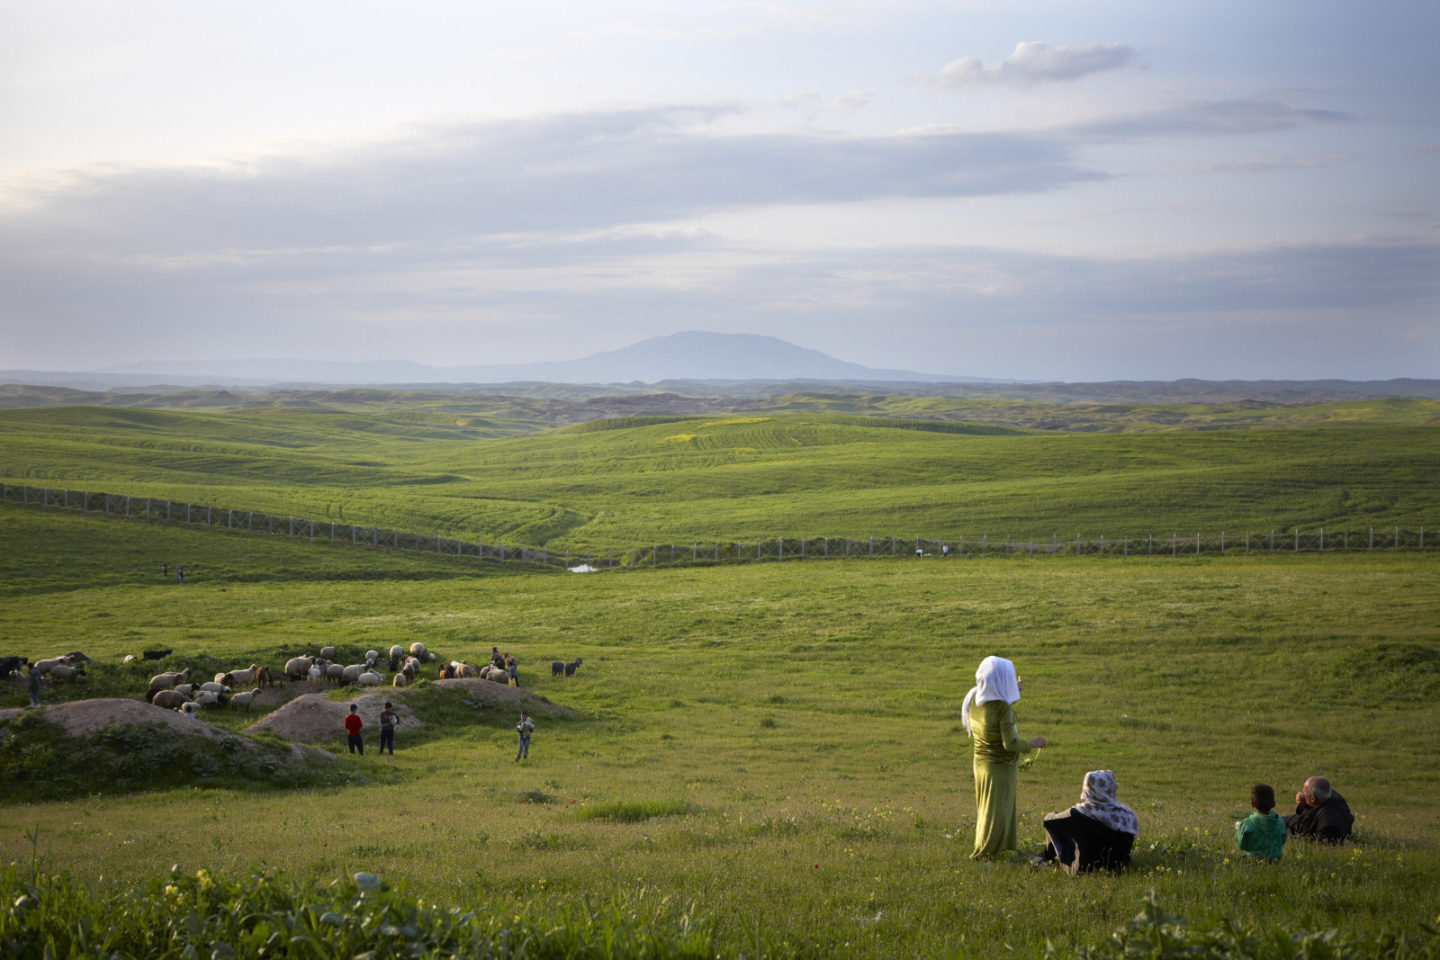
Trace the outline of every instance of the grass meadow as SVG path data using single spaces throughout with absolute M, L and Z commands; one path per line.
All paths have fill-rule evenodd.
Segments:
M 155 767 L 150 791 L 117 795 L 96 783 L 65 800 L 0 803 L 0 862 L 25 875 L 70 876 L 98 895 L 177 877 L 236 882 L 256 870 L 344 891 L 356 872 L 372 872 L 416 898 L 512 923 L 564 927 L 564 918 L 610 909 L 653 931 L 703 931 L 705 947 L 725 956 L 1038 956 L 1102 943 L 1154 897 L 1192 922 L 1367 936 L 1404 932 L 1433 947 L 1440 906 L 1440 826 L 1434 801 L 1440 743 L 1440 557 L 1412 552 L 1161 558 L 1075 557 L 861 560 L 571 574 L 456 565 L 440 558 L 111 520 L 8 505 L 0 508 L 0 652 L 42 656 L 79 648 L 97 660 L 87 681 L 49 698 L 142 694 L 151 668 L 118 661 L 145 648 L 175 648 L 172 662 L 270 662 L 330 643 L 347 655 L 420 639 L 445 658 L 482 659 L 495 644 L 520 659 L 521 685 L 568 711 L 539 723 L 528 764 L 514 764 L 513 718 L 423 684 L 402 694 L 427 727 L 400 733 L 395 758 L 341 756 L 334 781 L 277 791 Z M 1023 862 L 969 862 L 975 820 L 969 751 L 958 710 L 980 658 L 1010 656 L 1026 681 L 1019 730 L 1052 742 L 1020 780 L 1021 846 L 1039 850 L 1042 814 L 1075 803 L 1084 771 L 1110 767 L 1141 822 L 1133 870 L 1123 875 L 1070 878 Z M 1309 774 L 1327 774 L 1357 812 L 1356 842 L 1336 849 L 1292 844 L 1277 867 L 1237 861 L 1231 835 L 1257 779 L 1287 798 Z M 1416 479 L 1436 448 L 1430 435 L 1384 439 L 1361 432 L 1329 448 L 1350 500 L 1419 508 L 1436 490 Z M 1104 461 L 1131 456 L 1160 462 L 1149 476 L 1204 473 L 1175 437 L 1170 448 L 1089 448 L 1081 437 L 1074 458 L 1113 496 L 1144 479 L 1105 481 Z M 68 486 L 133 484 L 159 491 L 168 466 L 105 475 L 95 440 L 58 457 Z M 1254 442 L 1271 450 L 1270 475 L 1302 478 L 1303 429 L 1250 438 L 1197 438 L 1209 453 Z M 663 497 L 703 475 L 653 476 L 658 498 L 616 507 L 615 537 L 653 515 L 688 530 Z M 1382 449 L 1408 451 L 1389 487 L 1366 493 L 1362 465 Z M 907 454 L 888 476 L 925 473 L 927 441 L 991 439 L 906 432 Z M 1024 468 L 994 455 L 974 465 L 1003 501 Z M 1340 488 L 1262 485 L 1265 497 L 1298 496 L 1318 518 Z M 616 471 L 624 480 L 593 500 L 634 501 L 647 470 Z M 537 489 L 556 489 L 555 446 L 532 475 Z M 672 423 L 629 438 L 642 462 L 661 431 L 683 432 Z M 105 466 L 147 453 L 173 463 L 179 452 L 122 446 Z M 551 678 L 549 661 L 584 658 L 574 678 Z M 732 530 L 717 489 L 708 533 Z M 1 684 L 0 708 L 24 704 L 23 686 Z M 159 574 L 162 561 L 192 571 L 184 587 Z M 518 491 L 529 469 L 518 453 L 510 464 Z M 813 506 L 776 515 L 818 522 Z M 860 461 L 840 457 L 831 485 Z M 810 451 L 807 469 L 823 472 L 825 453 Z M 737 464 L 742 490 L 759 475 Z M 1189 504 L 1183 484 L 1162 493 Z M 1213 467 L 1222 477 L 1246 456 Z M 775 485 L 797 476 L 774 466 Z M 318 495 L 301 482 L 296 503 Z

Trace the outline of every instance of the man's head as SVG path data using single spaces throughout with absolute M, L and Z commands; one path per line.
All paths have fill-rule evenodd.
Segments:
M 384 709 L 388 710 L 392 709 L 392 703 L 388 701 L 384 703 Z
M 1324 777 L 1315 776 L 1308 778 L 1305 782 L 1303 790 L 1307 803 L 1312 806 L 1317 806 L 1329 800 L 1333 792 L 1330 782 Z
M 1250 794 L 1250 801 L 1253 808 L 1261 813 L 1267 813 L 1275 807 L 1275 799 L 1273 787 L 1269 784 L 1257 783 L 1252 786 Z

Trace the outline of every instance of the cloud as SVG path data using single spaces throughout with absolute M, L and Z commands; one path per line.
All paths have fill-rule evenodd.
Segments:
M 851 115 L 867 107 L 872 99 L 868 93 L 852 92 L 836 96 L 824 96 L 815 92 L 801 91 L 784 97 L 781 101 L 782 106 L 802 111 L 807 115 L 807 120 L 812 121 L 824 114 Z
M 1225 100 L 1188 102 L 1161 109 L 1088 121 L 1069 127 L 1071 131 L 1085 137 L 1123 140 L 1161 136 L 1231 136 L 1275 133 L 1305 127 L 1347 121 L 1351 117 L 1339 111 L 1302 108 L 1272 100 Z
M 727 208 L 774 204 L 839 203 L 898 197 L 956 197 L 1051 190 L 1099 176 L 1083 167 L 1062 141 L 1029 134 L 951 132 L 931 135 L 842 136 L 810 131 L 754 134 L 717 134 L 710 122 L 728 112 L 726 107 L 636 109 L 425 129 L 408 138 L 321 156 L 261 159 L 240 170 L 161 168 L 88 172 L 33 196 L 27 204 L 0 213 L 0 248 L 13 256 L 101 257 L 179 267 L 207 258 L 231 263 L 280 254 L 350 251 L 370 259 L 375 253 L 460 244 L 479 238 L 535 233 L 601 230 L 627 224 L 662 222 Z
M 1051 46 L 1042 42 L 1019 42 L 1010 56 L 994 66 L 986 67 L 979 58 L 965 57 L 947 63 L 933 79 L 940 87 L 963 88 L 982 86 L 998 86 L 1028 88 L 1042 84 L 1074 81 L 1092 74 L 1122 69 L 1136 65 L 1138 58 L 1134 50 L 1126 44 L 1086 44 Z

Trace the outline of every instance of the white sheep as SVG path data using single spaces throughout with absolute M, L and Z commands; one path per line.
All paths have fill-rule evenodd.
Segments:
M 424 657 L 426 653 L 426 647 L 422 642 L 416 641 L 411 644 L 410 649 L 410 653 L 418 657 Z
M 356 681 L 359 686 L 368 687 L 377 686 L 383 683 L 384 679 L 382 674 L 372 671 L 368 671 L 360 674 L 357 678 Z
M 323 667 L 318 663 L 311 665 L 309 672 L 309 680 L 318 682 L 326 677 L 326 667 Z
M 190 670 L 187 668 L 181 671 L 164 673 L 153 676 L 150 681 L 146 696 L 146 701 L 151 701 L 158 691 L 174 688 L 177 684 L 188 681 Z
M 181 694 L 188 699 L 191 698 L 196 687 L 194 683 L 177 684 L 173 689 Z
M 377 650 L 371 649 L 366 652 L 364 659 L 370 662 L 378 660 L 380 655 Z
M 211 692 L 228 696 L 232 693 L 232 687 L 223 683 L 211 681 L 201 684 L 196 692 Z
M 403 646 L 396 644 L 390 648 L 389 653 L 392 660 L 397 660 L 405 654 L 405 650 Z
M 249 708 L 255 697 L 261 693 L 261 688 L 256 686 L 253 690 L 237 693 L 231 697 L 229 705 L 231 709 L 242 707 L 248 712 Z
M 203 707 L 208 706 L 216 706 L 223 705 L 226 700 L 226 696 L 219 692 L 208 690 L 201 690 L 196 692 L 194 701 Z
M 192 698 L 187 694 L 182 694 L 174 690 L 161 690 L 156 693 L 152 702 L 155 706 L 167 709 L 179 709 Z
M 132 662 L 136 660 L 136 656 L 129 654 L 122 658 L 122 662 L 127 664 Z
M 333 660 L 337 653 L 335 646 L 325 646 L 320 651 L 320 657 L 327 660 Z
M 73 661 L 67 656 L 52 658 L 37 661 L 34 665 L 42 675 L 46 675 L 52 672 L 56 667 L 64 665 L 70 665 Z
M 60 664 L 51 668 L 49 675 L 52 680 L 71 681 L 75 680 L 79 676 L 83 676 L 85 672 L 83 666 L 74 666 L 67 664 Z
M 407 686 L 409 682 L 409 678 L 405 672 L 397 672 L 394 676 L 392 682 L 393 687 L 402 688 Z
M 367 671 L 367 666 L 364 664 L 354 664 L 343 667 L 341 674 L 341 684 L 347 684 L 355 682 L 361 674 Z
M 308 676 L 310 669 L 314 664 L 316 657 L 294 657 L 285 664 L 284 673 L 293 680 L 301 680 Z
M 225 673 L 216 675 L 215 680 L 233 686 L 245 686 L 256 681 L 261 668 L 258 664 L 252 664 L 249 668 L 232 670 Z

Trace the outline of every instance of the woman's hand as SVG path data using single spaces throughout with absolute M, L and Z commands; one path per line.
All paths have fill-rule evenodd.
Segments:
M 1034 748 L 1044 748 L 1047 744 L 1046 738 L 1042 736 L 1038 736 L 1031 739 L 1031 746 Z

